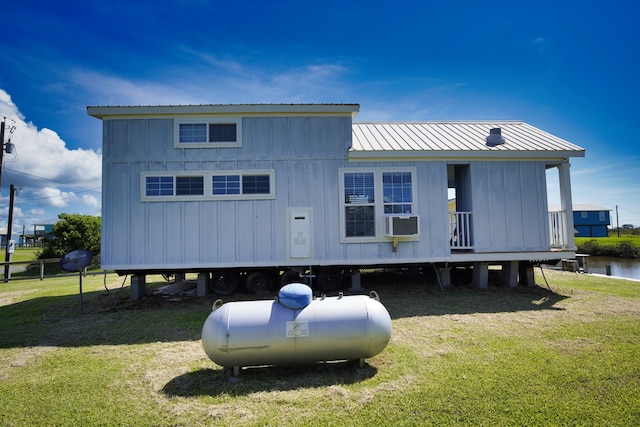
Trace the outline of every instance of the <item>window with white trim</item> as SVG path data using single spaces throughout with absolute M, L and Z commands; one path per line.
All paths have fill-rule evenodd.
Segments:
M 160 198 L 186 196 L 204 196 L 204 175 L 171 175 L 163 174 L 161 175 L 146 175 L 144 178 L 144 197 L 149 198 Z
M 275 198 L 275 171 L 271 169 L 258 169 L 260 170 L 208 171 L 151 172 L 143 172 L 141 176 L 141 199 L 146 202 L 161 201 L 204 200 L 212 200 L 271 199 Z
M 381 240 L 384 216 L 392 214 L 412 214 L 415 210 L 415 168 L 386 168 L 384 169 L 347 169 L 341 170 L 340 179 L 341 195 L 341 236 L 346 241 L 371 241 Z
M 181 148 L 215 148 L 238 147 L 242 146 L 241 135 L 241 118 L 213 118 L 191 119 L 175 119 L 175 146 Z
M 271 198 L 275 197 L 273 182 L 274 174 L 272 170 L 264 171 L 248 171 L 240 172 L 236 171 L 223 173 L 218 171 L 212 175 L 212 196 L 222 198 Z

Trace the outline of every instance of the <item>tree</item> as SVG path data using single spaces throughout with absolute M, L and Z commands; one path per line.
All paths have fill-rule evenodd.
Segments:
M 57 217 L 61 220 L 53 226 L 52 231 L 53 238 L 45 241 L 43 249 L 39 256 L 40 259 L 53 258 L 59 258 L 74 250 L 81 249 L 86 249 L 91 251 L 95 255 L 99 254 L 101 237 L 101 218 L 96 216 L 75 214 L 69 214 L 63 213 Z

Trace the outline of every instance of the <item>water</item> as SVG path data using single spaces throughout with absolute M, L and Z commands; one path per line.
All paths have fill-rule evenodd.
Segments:
M 606 265 L 611 265 L 611 275 L 616 276 L 640 280 L 640 260 L 636 259 L 626 259 L 611 257 L 602 257 L 592 256 L 588 258 L 588 271 L 591 273 L 606 274 Z

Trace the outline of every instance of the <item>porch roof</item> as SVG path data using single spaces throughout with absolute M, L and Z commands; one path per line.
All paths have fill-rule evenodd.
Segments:
M 448 158 L 510 158 L 514 159 L 529 158 L 560 159 L 570 157 L 584 157 L 585 149 L 521 121 L 483 121 L 455 122 L 396 122 L 352 123 L 352 146 L 349 152 L 350 159 L 378 159 L 387 158 L 391 159 Z M 492 147 L 486 146 L 486 139 L 491 128 L 501 128 L 505 144 Z

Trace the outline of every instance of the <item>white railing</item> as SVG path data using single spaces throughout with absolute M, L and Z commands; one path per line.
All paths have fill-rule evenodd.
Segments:
M 473 244 L 471 228 L 471 212 L 449 212 L 449 225 L 450 245 L 451 249 L 473 249 Z
M 566 212 L 562 211 L 550 211 L 549 214 L 549 220 L 550 244 L 552 248 L 561 248 L 566 246 L 567 242 L 566 216 Z

